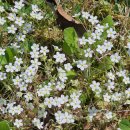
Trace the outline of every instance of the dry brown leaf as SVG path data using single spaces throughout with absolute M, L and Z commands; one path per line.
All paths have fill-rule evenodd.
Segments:
M 80 24 L 80 22 L 76 20 L 71 16 L 66 13 L 63 9 L 61 5 L 58 5 L 57 8 L 58 11 L 60 15 L 61 15 L 67 20 L 73 22 L 77 24 Z

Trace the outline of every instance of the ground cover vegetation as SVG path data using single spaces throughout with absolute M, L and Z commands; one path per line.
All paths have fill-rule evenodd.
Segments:
M 130 4 L 129 0 L 62 0 L 22 0 L 18 1 L 8 0 L 0 0 L 0 130 L 130 130 L 130 86 L 130 16 Z

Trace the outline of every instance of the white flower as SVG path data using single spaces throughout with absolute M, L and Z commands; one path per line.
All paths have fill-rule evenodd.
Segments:
M 17 13 L 18 11 L 18 9 L 14 8 L 11 7 L 11 10 L 13 13 Z
M 71 101 L 70 99 L 70 104 L 73 108 L 74 110 L 78 108 L 81 108 L 81 104 L 80 106 L 81 102 L 79 98 L 81 94 L 81 92 L 79 91 L 75 92 L 74 92 L 70 95 Z
M 69 71 L 73 68 L 71 64 L 69 63 L 65 64 L 64 63 L 64 67 L 66 71 Z
M 90 45 L 96 42 L 95 41 L 93 38 L 90 37 L 86 40 Z
M 16 36 L 18 41 L 24 41 L 26 37 L 27 36 L 21 33 L 20 34 Z
M 44 104 L 50 108 L 51 108 L 53 104 L 53 100 L 55 100 L 51 97 L 49 98 L 45 98 L 44 103 Z
M 47 85 L 44 86 L 44 87 L 37 90 L 38 97 L 39 96 L 51 95 L 50 94 L 50 93 L 52 90 L 51 86 Z
M 128 99 L 129 97 L 130 99 L 130 89 L 129 87 L 126 91 L 125 89 L 125 93 Z
M 99 40 L 101 39 L 102 32 L 100 32 L 97 30 L 96 29 L 94 33 L 92 33 L 92 37 L 95 41 L 96 39 Z
M 4 24 L 6 21 L 4 17 L 0 17 L 0 25 L 4 25 Z
M 87 12 L 82 11 L 82 17 L 86 19 L 88 19 L 90 16 L 91 15 Z
M 5 11 L 4 7 L 2 6 L 0 6 L 0 11 L 1 13 Z
M 19 58 L 15 57 L 15 63 L 13 63 L 19 65 L 23 64 L 22 58 Z
M 44 19 L 43 18 L 42 13 L 40 12 L 36 12 L 32 11 L 30 14 L 32 17 L 38 20 Z
M 17 77 L 14 79 L 12 79 L 12 80 L 14 84 L 14 85 L 18 85 L 19 86 L 22 81 L 21 77 L 20 79 L 19 76 L 15 76 Z
M 35 60 L 31 60 L 32 65 L 34 68 L 38 68 L 39 65 L 41 65 L 41 62 L 38 61 L 38 59 L 33 59 Z
M 104 29 L 105 27 L 99 24 L 98 23 L 95 27 L 96 29 L 99 33 L 104 31 Z
M 126 84 L 130 84 L 130 78 L 125 76 L 124 78 L 123 76 L 123 82 Z
M 18 2 L 16 0 L 14 4 L 15 4 L 14 8 L 19 9 L 19 10 L 23 8 L 21 7 L 24 7 L 23 1 L 22 0 Z
M 106 49 L 110 51 L 112 49 L 113 45 L 112 43 L 105 40 L 104 45 Z
M 78 68 L 83 71 L 84 70 L 87 68 L 88 68 L 88 66 L 86 62 L 86 60 L 82 60 L 84 61 L 80 60 L 78 61 L 77 62 L 77 68 Z
M 105 113 L 106 118 L 108 119 L 112 119 L 113 117 L 113 113 L 108 111 L 108 112 Z
M 28 33 L 32 31 L 32 24 L 30 23 L 25 23 L 23 28 L 23 32 L 24 34 Z
M 9 13 L 8 18 L 10 21 L 15 21 L 16 17 L 16 14 L 14 13 Z
M 73 92 L 70 96 L 70 98 L 74 100 L 74 99 L 78 99 L 80 97 L 81 93 L 80 91 L 76 92 Z
M 0 48 L 0 56 L 5 55 L 5 49 Z
M 39 49 L 39 44 L 35 44 L 35 42 L 31 47 L 31 49 L 34 51 L 32 52 L 39 51 L 40 47 Z
M 27 105 L 27 109 L 33 110 L 34 108 L 34 107 L 33 103 L 26 103 Z
M 117 63 L 119 62 L 121 58 L 118 53 L 116 53 L 110 56 L 112 62 Z
M 6 73 L 0 72 L 0 81 L 1 81 L 7 78 Z
M 27 78 L 27 76 L 32 76 L 36 74 L 36 69 L 34 68 L 34 66 L 29 66 L 26 70 L 25 73 L 24 77 L 26 77 Z M 28 77 L 28 78 L 30 78 Z
M 53 56 L 56 60 L 57 63 L 64 63 L 62 62 L 66 61 L 66 59 L 65 54 L 61 54 L 58 52 L 55 53 L 57 54 Z
M 90 17 L 88 21 L 91 22 L 92 25 L 96 24 L 100 21 L 97 20 L 97 16 L 94 16 L 90 15 Z
M 25 82 L 21 82 L 23 83 L 19 84 L 20 91 L 26 91 L 27 89 L 27 84 Z
M 32 12 L 30 14 L 32 17 L 38 20 L 41 20 L 43 17 L 41 11 L 38 7 L 37 5 L 32 5 Z
M 121 99 L 121 93 L 116 92 L 111 95 L 111 100 L 114 101 L 120 101 Z
M 93 80 L 91 85 L 90 83 L 90 88 L 93 89 L 91 90 L 95 92 L 98 97 L 101 92 L 102 91 L 100 87 L 99 88 L 100 84 L 101 83 L 94 81 Z
M 32 6 L 32 10 L 35 12 L 41 11 L 40 10 L 40 8 L 39 10 L 38 5 L 30 5 Z
M 45 109 L 42 109 L 38 110 L 38 118 L 46 118 L 47 114 L 47 110 L 46 112 Z
M 81 38 L 79 38 L 79 44 L 81 45 L 85 45 L 87 41 L 87 40 L 84 36 Z
M 112 72 L 108 72 L 107 75 L 108 78 L 112 80 L 116 79 L 115 78 L 115 76 Z
M 29 92 L 25 95 L 24 96 L 24 97 L 28 103 L 30 101 L 33 99 L 33 95 Z
M 20 119 L 15 119 L 14 126 L 17 126 L 15 127 L 19 128 L 23 126 L 23 123 L 21 119 L 19 120 Z
M 104 101 L 106 102 L 110 102 L 111 97 L 110 94 L 109 96 L 107 92 L 104 96 L 103 94 Z
M 110 38 L 114 39 L 116 36 L 116 31 L 114 31 L 111 27 L 108 31 L 107 29 L 107 37 Z
M 7 64 L 9 65 L 5 65 L 6 71 L 7 72 L 14 72 L 15 68 L 12 64 L 12 63 Z
M 43 127 L 43 122 L 40 121 L 40 119 L 34 118 L 32 121 L 32 122 L 34 125 L 35 126 L 39 129 L 42 129 Z
M 57 82 L 56 85 L 56 89 L 60 91 L 65 88 L 65 84 L 62 82 Z
M 22 113 L 23 111 L 23 107 L 22 109 L 21 105 L 17 105 L 19 106 L 15 106 L 16 112 L 18 115 Z
M 106 50 L 106 47 L 103 45 L 98 45 L 97 49 L 96 50 L 99 54 L 103 54 Z
M 37 59 L 39 56 L 39 51 L 32 51 L 31 53 L 30 51 L 31 58 Z
M 80 106 L 81 101 L 76 99 L 72 101 L 71 100 L 70 104 L 73 108 L 74 110 L 78 108 L 81 108 L 81 104 Z
M 23 108 L 19 105 L 17 106 L 13 106 L 14 104 L 8 108 L 8 112 L 13 115 L 18 114 L 18 115 L 22 113 L 20 112 L 23 112 Z
M 49 51 L 46 45 L 45 47 L 41 47 L 40 53 L 42 53 L 45 57 L 46 55 Z
M 68 112 L 62 113 L 61 111 L 57 111 L 55 114 L 55 116 L 57 123 L 61 124 L 70 123 L 74 123 L 74 119 L 73 115 L 69 114 Z
M 90 108 L 88 108 L 89 116 L 90 121 L 92 121 L 93 117 L 97 115 L 95 114 L 99 111 L 94 107 Z
M 65 82 L 67 80 L 67 76 L 65 70 L 61 69 L 63 68 L 58 68 L 58 76 L 61 82 Z
M 21 18 L 23 17 L 16 17 L 15 21 L 15 25 L 16 24 L 20 26 L 22 26 L 25 21 Z
M 122 70 L 116 73 L 117 75 L 117 76 L 121 77 L 125 77 L 126 75 L 126 70 Z
M 114 81 L 108 80 L 108 83 L 105 84 L 108 88 L 110 91 L 114 89 L 115 88 L 114 84 L 116 83 L 112 82 Z
M 90 57 L 91 58 L 93 53 L 93 49 L 92 51 L 89 47 L 87 50 L 84 50 L 85 56 L 86 57 Z
M 10 33 L 15 34 L 15 33 L 17 29 L 14 25 L 9 26 L 11 27 L 7 27 L 8 31 L 8 33 Z
M 130 49 L 130 42 L 127 43 L 127 48 Z

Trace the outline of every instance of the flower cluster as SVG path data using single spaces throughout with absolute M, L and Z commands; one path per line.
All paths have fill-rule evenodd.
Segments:
M 73 115 L 72 115 L 67 112 L 63 113 L 61 111 L 57 111 L 59 112 L 55 113 L 55 117 L 57 122 L 60 124 L 70 123 L 74 123 L 74 119 Z

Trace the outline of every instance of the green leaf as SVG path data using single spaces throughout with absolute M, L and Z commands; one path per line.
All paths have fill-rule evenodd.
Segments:
M 24 51 L 25 53 L 29 53 L 31 51 L 31 47 L 33 42 L 29 43 L 31 42 L 26 41 L 23 45 Z
M 67 73 L 67 77 L 72 79 L 73 78 L 76 76 L 76 72 L 72 71 L 68 71 Z
M 7 56 L 0 56 L 0 65 L 4 65 L 8 63 L 6 57 Z
M 0 56 L 0 64 L 3 65 L 8 64 L 8 63 L 13 61 L 14 59 L 15 54 L 16 56 L 16 51 L 12 48 L 8 48 L 10 47 L 6 48 L 5 55 L 4 56 Z
M 15 54 L 16 56 L 16 51 L 12 48 L 7 48 L 5 52 L 6 57 L 8 62 L 12 62 L 14 59 Z
M 113 16 L 109 15 L 105 18 L 104 18 L 102 22 L 100 23 L 104 25 L 107 23 L 108 23 L 109 27 L 113 27 L 114 26 L 114 22 L 112 17 Z
M 70 28 L 66 28 L 64 31 L 64 39 L 65 41 L 63 45 L 63 50 L 66 54 L 71 55 L 69 54 L 74 54 L 75 53 L 76 54 L 79 50 L 78 41 L 78 37 L 76 32 L 74 28 L 72 27 L 68 27 Z
M 87 99 L 88 99 L 88 95 L 86 93 L 82 93 L 80 97 L 80 102 L 81 100 L 82 104 L 85 104 Z
M 10 129 L 9 125 L 7 121 L 1 121 L 0 124 L 0 130 L 10 130 Z
M 126 119 L 122 119 L 122 120 L 119 125 L 119 126 L 121 129 L 122 130 L 130 130 L 130 122 Z

